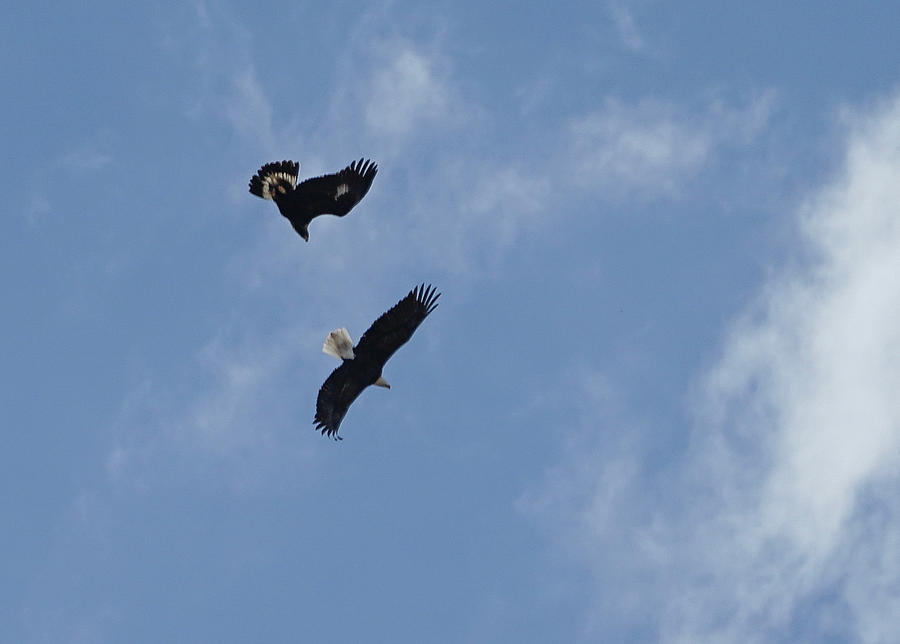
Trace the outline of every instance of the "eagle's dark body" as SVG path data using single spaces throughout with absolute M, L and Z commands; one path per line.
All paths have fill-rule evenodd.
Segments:
M 342 364 L 333 371 L 323 384 L 318 394 L 314 424 L 323 434 L 340 440 L 337 431 L 350 405 L 368 386 L 379 383 L 385 363 L 398 349 L 410 339 L 416 329 L 435 308 L 440 294 L 431 286 L 423 285 L 417 287 L 373 323 L 353 349 L 354 358 L 342 358 Z
M 344 216 L 366 195 L 377 172 L 377 165 L 368 160 L 360 159 L 339 172 L 308 179 L 297 185 L 300 163 L 287 160 L 265 164 L 250 180 L 249 191 L 258 197 L 275 201 L 282 215 L 288 219 L 298 234 L 308 242 L 308 225 L 314 217 L 325 214 Z

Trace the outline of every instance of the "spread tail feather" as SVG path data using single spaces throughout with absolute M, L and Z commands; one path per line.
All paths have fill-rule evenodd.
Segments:
M 321 351 L 338 359 L 354 359 L 353 346 L 353 342 L 346 328 L 341 328 L 330 332 L 326 338 Z
M 297 183 L 300 164 L 297 162 L 285 160 L 286 161 L 268 163 L 261 167 L 257 173 L 251 179 L 249 185 L 249 191 L 253 194 L 264 199 L 274 199 L 279 196 L 293 191 Z

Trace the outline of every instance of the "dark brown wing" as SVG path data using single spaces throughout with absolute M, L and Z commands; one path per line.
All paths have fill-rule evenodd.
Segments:
M 360 159 L 339 172 L 305 180 L 296 189 L 296 200 L 303 203 L 310 217 L 326 214 L 344 216 L 366 195 L 377 172 L 377 165 L 368 160 Z
M 249 191 L 256 196 L 266 199 L 275 199 L 290 193 L 295 189 L 299 172 L 299 162 L 285 160 L 280 162 L 273 162 L 263 165 L 251 179 L 249 183 Z
M 314 423 L 316 430 L 320 430 L 323 435 L 341 440 L 337 433 L 340 425 L 349 407 L 352 403 L 370 383 L 359 377 L 359 370 L 354 360 L 348 360 L 334 370 L 323 384 L 318 393 Z
M 354 350 L 358 359 L 378 363 L 382 366 L 396 350 L 408 341 L 416 329 L 437 306 L 437 300 L 440 296 L 430 284 L 427 288 L 423 283 L 411 291 L 392 308 L 377 319 L 363 335 Z

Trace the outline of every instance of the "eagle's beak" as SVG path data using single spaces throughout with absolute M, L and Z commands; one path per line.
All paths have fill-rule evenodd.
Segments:
M 389 383 L 381 377 L 380 377 L 373 383 L 377 386 L 383 387 L 389 389 L 391 388 Z

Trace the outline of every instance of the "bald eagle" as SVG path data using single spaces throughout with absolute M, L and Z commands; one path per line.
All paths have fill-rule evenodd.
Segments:
M 363 198 L 369 189 L 377 172 L 377 165 L 368 160 L 360 159 L 339 172 L 305 180 L 297 186 L 300 163 L 288 160 L 264 164 L 250 180 L 249 191 L 260 198 L 274 200 L 282 215 L 288 219 L 295 230 L 305 241 L 309 240 L 308 225 L 314 217 L 324 214 L 344 216 Z
M 343 440 L 337 434 L 340 424 L 352 402 L 370 385 L 374 385 L 391 388 L 382 376 L 382 369 L 393 353 L 409 340 L 416 329 L 437 306 L 437 300 L 440 296 L 431 285 L 421 285 L 416 287 L 388 311 L 379 317 L 364 334 L 355 347 L 346 328 L 336 329 L 327 335 L 322 351 L 342 360 L 342 364 L 333 371 L 319 390 L 314 421 L 315 429 L 336 440 Z

